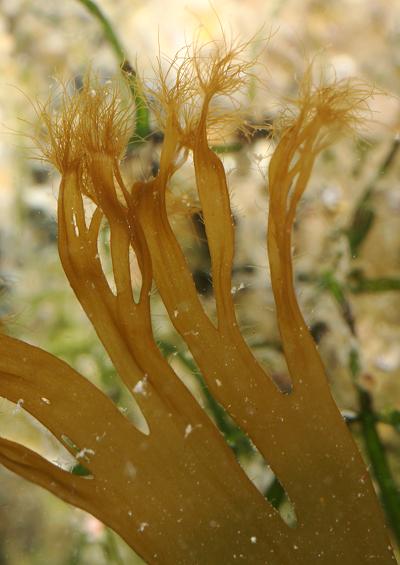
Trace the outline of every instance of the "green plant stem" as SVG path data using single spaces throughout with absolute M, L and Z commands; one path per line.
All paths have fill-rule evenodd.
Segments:
M 92 15 L 94 15 L 101 24 L 105 35 L 108 41 L 112 47 L 121 65 L 125 62 L 125 53 L 119 40 L 116 34 L 113 29 L 111 24 L 108 19 L 98 5 L 92 0 L 78 0 L 81 4 L 85 6 Z
M 400 544 L 400 494 L 389 467 L 384 447 L 378 433 L 376 422 L 376 416 L 373 409 L 372 399 L 370 394 L 362 388 L 358 387 L 358 395 L 360 407 L 360 422 L 366 450 L 370 461 L 374 477 L 379 486 L 381 499 L 389 523 L 396 538 L 398 544 Z
M 322 275 L 320 281 L 322 287 L 327 289 L 333 297 L 337 303 L 341 311 L 343 317 L 352 334 L 354 337 L 356 333 L 355 328 L 355 323 L 350 304 L 346 298 L 344 288 L 336 278 L 332 272 L 328 271 Z
M 373 192 L 378 181 L 387 174 L 396 157 L 400 147 L 400 138 L 396 137 L 372 180 L 367 185 L 358 201 L 349 227 L 346 231 L 352 258 L 357 258 L 361 246 L 373 225 L 375 218 L 375 213 L 373 209 L 372 202 Z
M 211 146 L 211 148 L 215 153 L 220 154 L 227 154 L 231 153 L 240 152 L 243 148 L 243 144 L 240 142 L 235 142 L 230 144 L 224 145 L 217 145 Z
M 140 90 L 140 86 L 138 81 L 136 72 L 126 57 L 125 50 L 114 29 L 109 20 L 97 4 L 92 0 L 78 0 L 101 24 L 104 34 L 115 54 L 122 70 L 129 80 L 129 83 L 135 103 L 136 111 L 136 116 L 135 133 L 132 137 L 129 143 L 130 147 L 140 144 L 150 134 L 150 129 L 149 112 L 144 98 Z
M 393 410 L 389 412 L 382 414 L 376 414 L 377 421 L 391 426 L 398 432 L 400 432 L 400 411 L 398 410 Z
M 400 290 L 400 279 L 388 277 L 370 278 L 365 277 L 359 271 L 355 271 L 349 275 L 350 281 L 349 285 L 351 292 L 356 294 L 369 292 L 371 293 L 391 291 L 396 291 Z
M 361 431 L 368 459 L 371 465 L 374 477 L 378 486 L 379 493 L 386 516 L 394 534 L 397 542 L 400 546 L 400 494 L 393 477 L 386 454 L 384 446 L 380 438 L 377 427 L 378 418 L 374 411 L 372 398 L 369 392 L 360 386 L 357 381 L 361 371 L 361 365 L 357 348 L 353 346 L 349 355 L 349 369 L 352 376 L 357 395 L 359 407 L 358 421 L 361 425 Z M 352 334 L 356 338 L 357 332 L 350 304 L 347 300 L 343 287 L 332 273 L 324 274 L 323 281 L 327 289 L 339 304 L 344 319 Z
M 87 542 L 86 536 L 84 533 L 80 533 L 77 539 L 72 548 L 70 548 L 70 552 L 65 561 L 63 565 L 80 565 L 82 562 L 82 556 L 83 550 Z
M 119 553 L 118 549 L 113 532 L 106 527 L 106 539 L 102 545 L 105 554 L 108 562 L 110 564 L 120 565 L 124 565 L 124 562 Z

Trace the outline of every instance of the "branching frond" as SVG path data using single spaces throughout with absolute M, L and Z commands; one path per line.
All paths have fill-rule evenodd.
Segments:
M 57 167 L 62 176 L 58 201 L 58 243 L 61 262 L 70 283 L 127 389 L 136 399 L 148 424 L 149 434 L 138 431 L 99 390 L 63 362 L 37 348 L 0 334 L 0 394 L 14 402 L 24 398 L 24 407 L 64 443 L 75 457 L 86 455 L 90 481 L 63 472 L 22 446 L 0 439 L 0 463 L 93 514 L 113 528 L 150 564 L 182 565 L 235 563 L 237 558 L 251 565 L 310 565 L 323 556 L 323 563 L 366 563 L 372 557 L 375 565 L 387 565 L 392 557 L 384 522 L 365 467 L 331 395 L 322 362 L 300 310 L 293 285 L 291 231 L 298 203 L 308 183 L 317 154 L 340 134 L 354 130 L 364 119 L 369 89 L 358 81 L 342 81 L 313 88 L 310 68 L 301 85 L 298 97 L 280 119 L 281 136 L 270 161 L 268 247 L 272 284 L 285 356 L 292 381 L 291 394 L 284 394 L 260 365 L 239 331 L 231 288 L 236 235 L 224 165 L 208 144 L 215 134 L 237 126 L 243 118 L 239 95 L 253 64 L 243 60 L 248 43 L 211 42 L 203 47 L 196 42 L 178 53 L 165 70 L 158 63 L 158 84 L 146 93 L 164 135 L 158 175 L 148 182 L 138 181 L 128 190 L 118 167 L 132 129 L 134 109 L 128 90 L 118 82 L 104 83 L 88 75 L 81 90 L 64 88 L 55 110 L 53 100 L 37 108 L 46 133 L 39 141 L 44 157 Z M 272 468 L 296 510 L 297 527 L 291 530 L 247 477 L 222 436 L 161 353 L 154 338 L 149 296 L 154 281 L 173 325 L 195 359 L 210 392 L 254 444 Z M 210 252 L 217 324 L 209 317 L 198 294 L 186 258 L 171 227 L 167 209 L 166 189 L 189 152 L 193 155 L 194 175 Z M 110 231 L 110 252 L 115 288 L 111 288 L 99 256 L 99 229 L 105 221 Z M 135 253 L 142 283 L 139 299 L 134 300 L 130 256 Z M 91 214 L 87 214 L 86 201 L 90 199 Z

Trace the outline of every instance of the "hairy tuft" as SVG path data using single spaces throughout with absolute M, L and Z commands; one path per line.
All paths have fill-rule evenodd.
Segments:
M 203 112 L 206 112 L 207 131 L 209 138 L 220 139 L 229 132 L 242 128 L 244 124 L 244 113 L 240 99 L 240 95 L 250 75 L 254 60 L 245 61 L 244 54 L 250 42 L 238 44 L 228 44 L 226 40 L 213 41 L 201 46 L 196 42 L 178 52 L 165 69 L 159 59 L 156 71 L 157 78 L 155 87 L 146 87 L 149 103 L 161 130 L 165 131 L 171 121 L 179 134 L 181 146 L 193 147 L 194 141 Z
M 308 135 L 318 132 L 318 144 L 314 147 L 317 152 L 334 141 L 336 137 L 356 133 L 365 122 L 370 111 L 368 102 L 374 90 L 371 86 L 360 80 L 351 78 L 333 82 L 326 84 L 322 81 L 315 87 L 312 81 L 312 65 L 310 65 L 300 83 L 298 96 L 294 99 L 287 99 L 289 105 L 276 122 L 274 128 L 280 132 L 294 128 Z
M 51 100 L 37 108 L 37 112 L 41 121 L 44 126 L 44 130 L 37 141 L 44 157 L 55 166 L 62 173 L 84 166 L 96 154 L 103 154 L 115 159 L 120 159 L 126 148 L 129 139 L 133 132 L 134 124 L 134 109 L 132 97 L 128 86 L 116 80 L 100 83 L 99 79 L 88 74 L 81 89 L 74 88 L 71 93 L 68 85 L 63 85 L 59 102 Z

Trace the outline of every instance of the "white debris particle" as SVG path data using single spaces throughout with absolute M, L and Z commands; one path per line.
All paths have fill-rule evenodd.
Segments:
M 142 394 L 140 395 L 146 396 L 147 394 L 146 388 L 147 384 L 147 375 L 145 374 L 143 378 L 137 382 L 133 389 L 133 392 L 137 394 Z
M 133 514 L 131 510 L 128 511 L 128 516 L 131 517 L 132 517 Z
M 143 532 L 145 528 L 149 526 L 150 525 L 146 522 L 141 522 L 143 523 L 140 523 L 138 530 L 139 532 Z
M 336 185 L 331 185 L 333 186 L 328 186 L 323 190 L 322 195 L 322 201 L 326 208 L 330 210 L 334 210 L 337 206 L 340 201 L 341 195 L 341 191 L 340 187 Z
M 175 319 L 179 314 L 179 311 L 178 310 L 174 310 L 174 314 L 173 312 L 174 316 Z
M 102 432 L 104 433 L 100 435 L 96 435 L 96 441 L 99 442 L 105 437 L 106 433 L 107 432 Z
M 222 386 L 222 382 L 218 379 L 215 380 L 215 381 L 218 387 Z
M 126 474 L 129 478 L 134 479 L 136 476 L 137 471 L 136 470 L 135 466 L 133 465 L 131 461 L 127 461 L 125 466 L 125 470 Z
M 199 335 L 199 331 L 189 330 L 191 331 L 184 332 L 183 335 L 185 336 L 190 335 L 197 336 Z
M 79 451 L 76 455 L 76 459 L 78 460 L 84 458 L 88 460 L 88 455 L 94 455 L 95 453 L 95 451 L 89 448 L 83 448 L 83 449 Z
M 298 546 L 295 544 L 294 543 L 293 548 L 296 550 L 298 550 Z
M 256 544 L 257 542 L 257 537 L 255 536 L 251 536 L 250 540 L 252 544 Z
M 24 399 L 20 398 L 22 399 L 18 399 L 15 409 L 13 410 L 13 414 L 18 414 L 23 407 L 24 401 Z
M 389 351 L 376 357 L 374 361 L 375 366 L 379 369 L 385 372 L 390 372 L 395 370 L 399 367 L 400 361 L 400 356 L 397 350 L 393 351 Z
M 185 439 L 190 435 L 193 430 L 193 428 L 191 424 L 188 424 L 185 429 L 184 439 L 185 437 Z
M 49 405 L 51 404 L 49 399 L 45 397 L 41 397 L 41 401 L 46 404 Z
M 231 294 L 235 294 L 241 290 L 245 288 L 245 285 L 242 281 L 237 287 L 235 286 L 234 285 L 231 289 Z

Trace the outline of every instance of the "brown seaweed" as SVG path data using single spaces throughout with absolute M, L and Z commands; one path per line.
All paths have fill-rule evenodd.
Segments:
M 0 395 L 14 402 L 23 399 L 23 407 L 36 418 L 89 470 L 90 476 L 77 476 L 55 466 L 24 446 L 0 439 L 0 462 L 9 469 L 96 516 L 126 540 L 149 563 L 178 564 L 267 563 L 273 565 L 390 563 L 394 560 L 384 520 L 366 466 L 332 398 L 322 362 L 300 310 L 293 285 L 291 234 L 298 202 L 304 192 L 319 152 L 338 137 L 358 124 L 369 90 L 353 80 L 313 88 L 309 71 L 302 83 L 296 111 L 284 116 L 269 168 L 268 253 L 279 328 L 292 383 L 290 394 L 283 394 L 256 360 L 239 330 L 231 286 L 235 233 L 225 172 L 219 157 L 210 148 L 209 139 L 212 132 L 241 120 L 237 109 L 227 112 L 214 102 L 217 97 L 232 97 L 244 82 L 248 65 L 240 60 L 243 49 L 216 44 L 177 56 L 152 94 L 153 106 L 164 134 L 159 171 L 155 178 L 126 186 L 119 164 L 132 129 L 132 109 L 117 83 L 102 85 L 89 77 L 80 91 L 64 95 L 60 111 L 52 112 L 46 104 L 39 110 L 47 131 L 47 140 L 40 145 L 46 158 L 56 166 L 62 177 L 58 199 L 58 242 L 60 259 L 70 284 L 122 380 L 139 405 L 150 431 L 147 435 L 131 424 L 102 392 L 65 363 L 46 352 L 4 334 L 0 335 Z M 154 280 L 174 327 L 189 348 L 213 396 L 247 434 L 274 471 L 293 504 L 297 518 L 297 526 L 291 529 L 245 475 L 225 440 L 162 355 L 153 336 L 149 299 Z M 190 151 L 210 251 L 217 322 L 211 320 L 200 301 L 188 264 L 171 227 L 165 199 L 173 177 Z M 109 227 L 114 290 L 110 285 L 99 257 L 99 232 L 104 223 Z M 141 274 L 140 296 L 135 300 L 129 256 L 135 253 Z

